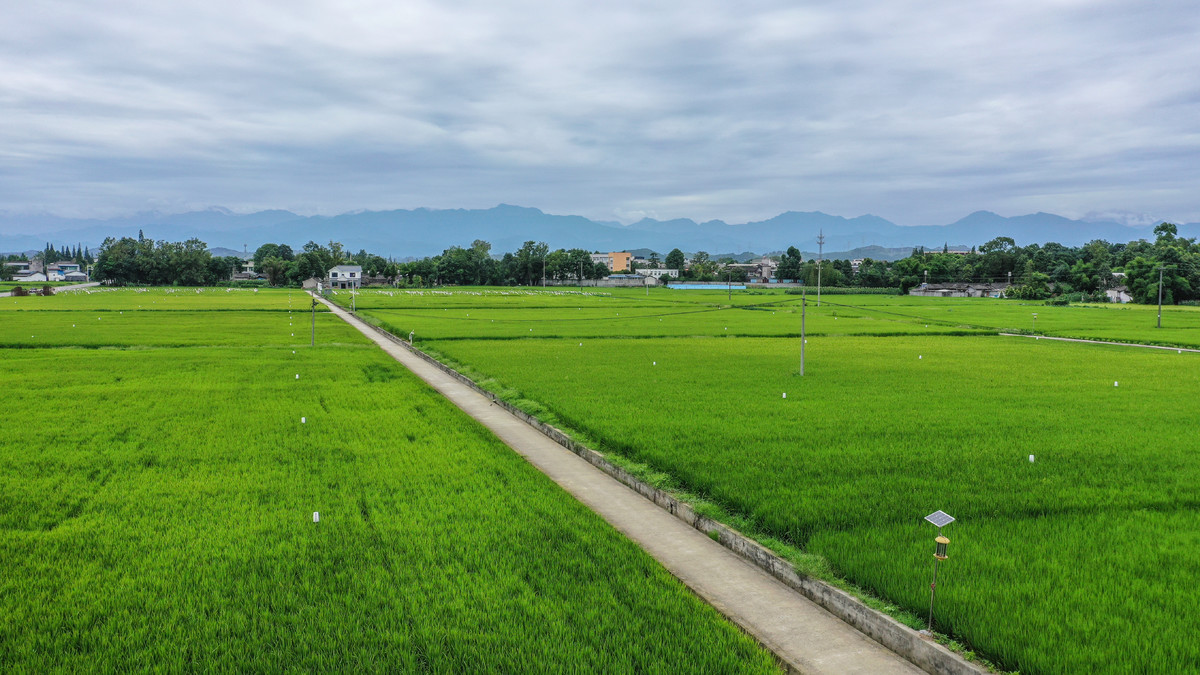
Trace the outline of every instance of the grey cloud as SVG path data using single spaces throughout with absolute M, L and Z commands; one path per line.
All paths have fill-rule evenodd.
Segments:
M 240 3 L 209 2 L 31 3 L 14 7 L 0 29 L 0 176 L 0 209 L 102 215 L 166 204 L 331 213 L 361 208 L 486 207 L 503 201 L 608 220 L 635 214 L 740 221 L 766 218 L 785 210 L 822 210 L 848 216 L 871 212 L 905 224 L 945 223 L 979 208 L 1013 214 L 1039 209 L 1076 217 L 1092 212 L 1133 212 L 1196 220 L 1200 98 L 1189 64 L 1200 61 L 1196 13 L 1187 2 L 931 3 L 924 2 L 698 3 L 646 7 L 637 2 L 399 3 Z

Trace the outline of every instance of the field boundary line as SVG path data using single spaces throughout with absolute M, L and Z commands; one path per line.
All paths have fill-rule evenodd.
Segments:
M 858 631 L 926 672 L 936 675 L 983 675 L 988 671 L 890 617 L 866 605 L 853 596 L 823 581 L 798 574 L 790 563 L 736 530 L 695 511 L 692 507 L 610 462 L 600 453 L 572 439 L 562 431 L 500 399 L 468 377 L 391 333 L 356 316 L 358 322 L 476 392 L 491 399 L 494 404 L 617 481 L 636 492 L 666 512 L 713 539 L 745 561 L 755 566 Z M 769 644 L 763 643 L 784 663 L 789 663 Z M 343 308 L 336 307 L 347 316 L 351 314 Z
M 1059 337 L 1042 335 L 1011 333 L 1002 332 L 998 335 L 1010 337 L 1020 337 L 1071 342 L 1090 344 L 1110 345 L 1119 346 L 1166 350 L 1173 350 L 1179 352 L 1183 352 L 1200 353 L 1200 349 L 1181 347 L 1176 347 L 1138 343 L 1128 343 L 1077 338 Z

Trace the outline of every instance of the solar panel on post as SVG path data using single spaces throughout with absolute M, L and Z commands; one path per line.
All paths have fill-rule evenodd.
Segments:
M 941 528 L 950 523 L 955 521 L 955 518 L 940 510 L 939 510 L 925 517 L 926 520 L 939 528 Z
M 926 631 L 921 631 L 926 634 L 932 634 L 932 628 L 934 605 L 936 594 L 938 563 L 946 559 L 946 550 L 949 540 L 941 535 L 941 529 L 956 519 L 943 511 L 939 510 L 925 517 L 925 520 L 938 527 L 939 534 L 936 540 L 937 545 L 935 555 L 933 581 L 931 585 L 931 600 Z

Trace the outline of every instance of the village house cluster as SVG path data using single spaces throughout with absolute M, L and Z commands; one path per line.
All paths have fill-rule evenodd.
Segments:
M 19 261 L 2 263 L 12 269 L 12 281 L 17 282 L 33 283 L 42 282 L 71 282 L 84 283 L 89 281 L 88 274 L 79 263 L 69 262 L 60 262 L 51 264 L 44 268 L 42 262 L 34 260 L 35 261 Z

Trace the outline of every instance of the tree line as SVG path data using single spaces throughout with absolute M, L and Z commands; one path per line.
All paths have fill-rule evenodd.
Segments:
M 1011 285 L 1009 296 L 1030 299 L 1060 297 L 1076 300 L 1105 300 L 1105 290 L 1122 284 L 1137 303 L 1157 302 L 1159 275 L 1161 269 L 1164 302 L 1171 304 L 1200 301 L 1200 246 L 1195 239 L 1179 237 L 1177 226 L 1164 222 L 1154 229 L 1155 239 L 1114 244 L 1098 239 L 1076 248 L 1053 243 L 1018 246 L 1011 237 L 997 237 L 964 254 L 915 248 L 909 256 L 893 262 L 865 259 L 856 267 L 847 259 L 819 261 L 804 260 L 799 250 L 791 246 L 777 258 L 776 278 L 829 287 L 894 288 L 903 293 L 922 283 L 983 282 Z M 265 243 L 253 253 L 254 267 L 272 285 L 298 285 L 310 277 L 323 278 L 335 264 L 359 264 L 366 277 L 401 286 L 470 285 L 536 285 L 543 277 L 560 282 L 602 278 L 611 274 L 605 264 L 592 262 L 590 251 L 577 248 L 551 250 L 545 242 L 526 241 L 518 250 L 495 256 L 487 241 L 476 240 L 468 247 L 452 246 L 440 254 L 402 263 L 362 250 L 352 254 L 334 240 L 325 245 L 310 241 L 296 252 L 287 244 Z M 201 285 L 224 283 L 243 265 L 238 257 L 212 257 L 202 241 L 169 242 L 148 240 L 139 232 L 138 238 L 106 239 L 96 258 L 94 278 L 116 284 L 156 284 Z M 747 281 L 747 272 L 730 258 L 717 260 L 702 250 L 688 257 L 677 247 L 661 259 L 656 252 L 635 263 L 635 269 L 658 268 L 678 270 L 678 280 L 713 281 Z
M 1019 246 L 1010 237 L 998 237 L 984 244 L 970 254 L 930 253 L 918 249 L 909 257 L 889 265 L 887 272 L 874 264 L 869 270 L 866 260 L 859 269 L 859 282 L 865 284 L 882 275 L 889 275 L 904 292 L 920 283 L 984 282 L 1013 283 L 1008 296 L 1026 299 L 1061 298 L 1075 300 L 1106 301 L 1105 291 L 1116 286 L 1126 286 L 1135 303 L 1157 302 L 1160 270 L 1162 274 L 1164 304 L 1200 301 L 1200 246 L 1196 239 L 1179 237 L 1177 225 L 1162 223 L 1154 228 L 1155 241 L 1139 240 L 1116 244 L 1097 239 L 1078 247 L 1069 247 L 1054 243 Z
M 62 262 L 71 262 L 79 264 L 83 269 L 95 262 L 89 248 L 78 245 L 74 247 L 67 245 L 59 248 L 52 244 L 47 242 L 43 249 L 35 254 L 32 259 L 42 264 L 43 272 L 51 265 Z M 14 267 L 6 265 L 0 265 L 0 280 L 10 280 L 14 273 Z M 25 260 L 24 256 L 17 254 L 11 254 L 3 257 L 2 262 L 21 262 Z
M 140 230 L 138 237 L 106 238 L 98 252 L 92 274 L 93 279 L 115 285 L 180 285 L 193 286 L 212 285 L 229 281 L 233 273 L 239 269 L 242 261 L 236 257 L 213 257 L 205 243 L 195 238 L 182 242 L 157 241 L 146 238 Z

